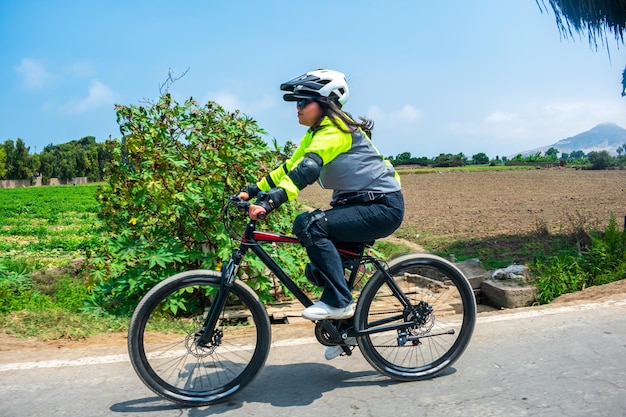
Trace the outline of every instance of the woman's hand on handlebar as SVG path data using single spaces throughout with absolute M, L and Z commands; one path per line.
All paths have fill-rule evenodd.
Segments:
M 254 204 L 250 204 L 248 211 L 248 214 L 251 220 L 263 220 L 266 216 L 267 214 L 266 209 L 261 206 Z
M 254 204 L 248 201 L 251 196 L 247 191 L 242 191 L 237 194 L 230 197 L 229 198 L 232 204 L 233 204 L 243 211 L 247 211 L 248 215 L 250 219 L 255 221 L 260 220 L 264 220 L 267 215 L 268 209 L 262 205 Z

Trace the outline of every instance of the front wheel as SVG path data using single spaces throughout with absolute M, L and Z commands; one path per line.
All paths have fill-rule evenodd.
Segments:
M 472 288 L 462 273 L 451 263 L 439 257 L 426 254 L 409 254 L 390 261 L 386 270 L 390 277 L 383 271 L 376 271 L 360 295 L 355 316 L 355 327 L 357 331 L 367 330 L 372 333 L 359 337 L 359 348 L 368 362 L 381 373 L 397 380 L 408 381 L 432 378 L 443 371 L 458 359 L 469 343 L 476 322 L 476 304 Z
M 203 325 L 220 285 L 220 273 L 208 270 L 197 270 L 180 273 L 161 282 L 148 292 L 138 305 L 130 322 L 128 337 L 128 350 L 133 367 L 140 378 L 150 389 L 163 398 L 185 405 L 196 406 L 211 404 L 225 399 L 242 390 L 258 375 L 268 356 L 271 340 L 271 329 L 268 315 L 262 303 L 251 289 L 240 281 L 235 281 L 230 291 L 226 307 L 221 311 L 219 320 L 208 344 L 202 345 L 196 342 L 203 329 Z

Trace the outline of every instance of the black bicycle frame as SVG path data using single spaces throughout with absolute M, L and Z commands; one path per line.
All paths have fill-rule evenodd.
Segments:
M 297 243 L 301 242 L 295 237 L 269 232 L 256 232 L 256 221 L 250 220 L 247 225 L 241 242 L 238 248 L 234 249 L 229 262 L 222 270 L 220 288 L 210 309 L 202 331 L 197 340 L 200 345 L 206 346 L 215 336 L 215 329 L 218 322 L 220 313 L 224 308 L 241 262 L 247 251 L 251 250 L 298 300 L 305 308 L 313 304 L 311 300 L 296 284 L 291 278 L 274 260 L 263 248 L 254 236 L 258 236 L 260 242 Z M 369 263 L 373 264 L 377 270 L 387 276 L 387 283 L 392 291 L 401 301 L 405 309 L 410 306 L 410 301 L 397 285 L 395 281 L 378 260 L 372 257 L 363 257 L 366 244 L 361 242 L 355 250 L 338 249 L 348 263 L 352 262 L 349 280 L 349 286 L 353 287 L 358 270 L 358 266 L 364 259 Z M 358 331 L 351 329 L 347 332 L 349 337 L 362 336 L 392 330 L 405 330 L 415 324 L 407 321 L 389 326 L 383 326 L 388 322 L 392 322 L 402 318 L 402 314 L 376 322 L 379 326 Z

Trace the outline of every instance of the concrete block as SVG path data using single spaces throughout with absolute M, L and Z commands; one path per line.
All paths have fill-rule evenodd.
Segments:
M 479 259 L 470 259 L 463 261 L 454 263 L 455 266 L 461 270 L 461 271 L 469 281 L 473 289 L 480 289 L 487 273 Z
M 538 291 L 534 286 L 522 285 L 501 280 L 497 281 L 491 280 L 485 280 L 481 286 L 481 298 L 483 303 L 498 308 L 513 308 L 530 306 L 537 301 Z

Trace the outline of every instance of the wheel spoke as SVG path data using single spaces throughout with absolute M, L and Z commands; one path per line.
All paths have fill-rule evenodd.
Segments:
M 236 282 L 231 291 L 226 307 L 219 316 L 218 327 L 206 346 L 200 346 L 197 342 L 207 313 L 212 306 L 212 296 L 219 287 L 219 273 L 204 275 L 211 271 L 190 272 L 164 281 L 151 290 L 138 306 L 129 329 L 129 351 L 133 365 L 139 376 L 146 385 L 158 394 L 170 400 L 188 405 L 200 405 L 222 400 L 247 386 L 257 375 L 267 358 L 271 338 L 269 320 L 262 304 L 254 293 L 244 284 Z M 175 314 L 165 308 L 175 303 L 184 303 L 186 309 Z
M 401 380 L 422 379 L 432 377 L 454 362 L 461 354 L 469 342 L 475 322 L 475 302 L 472 289 L 461 273 L 448 262 L 434 256 L 410 255 L 389 263 L 389 272 L 395 282 L 392 291 L 384 274 L 380 273 L 369 281 L 361 295 L 355 319 L 356 331 L 366 330 L 371 334 L 360 337 L 359 346 L 367 360 L 377 369 L 388 376 Z M 405 306 L 396 295 L 399 289 L 409 301 L 411 306 Z

